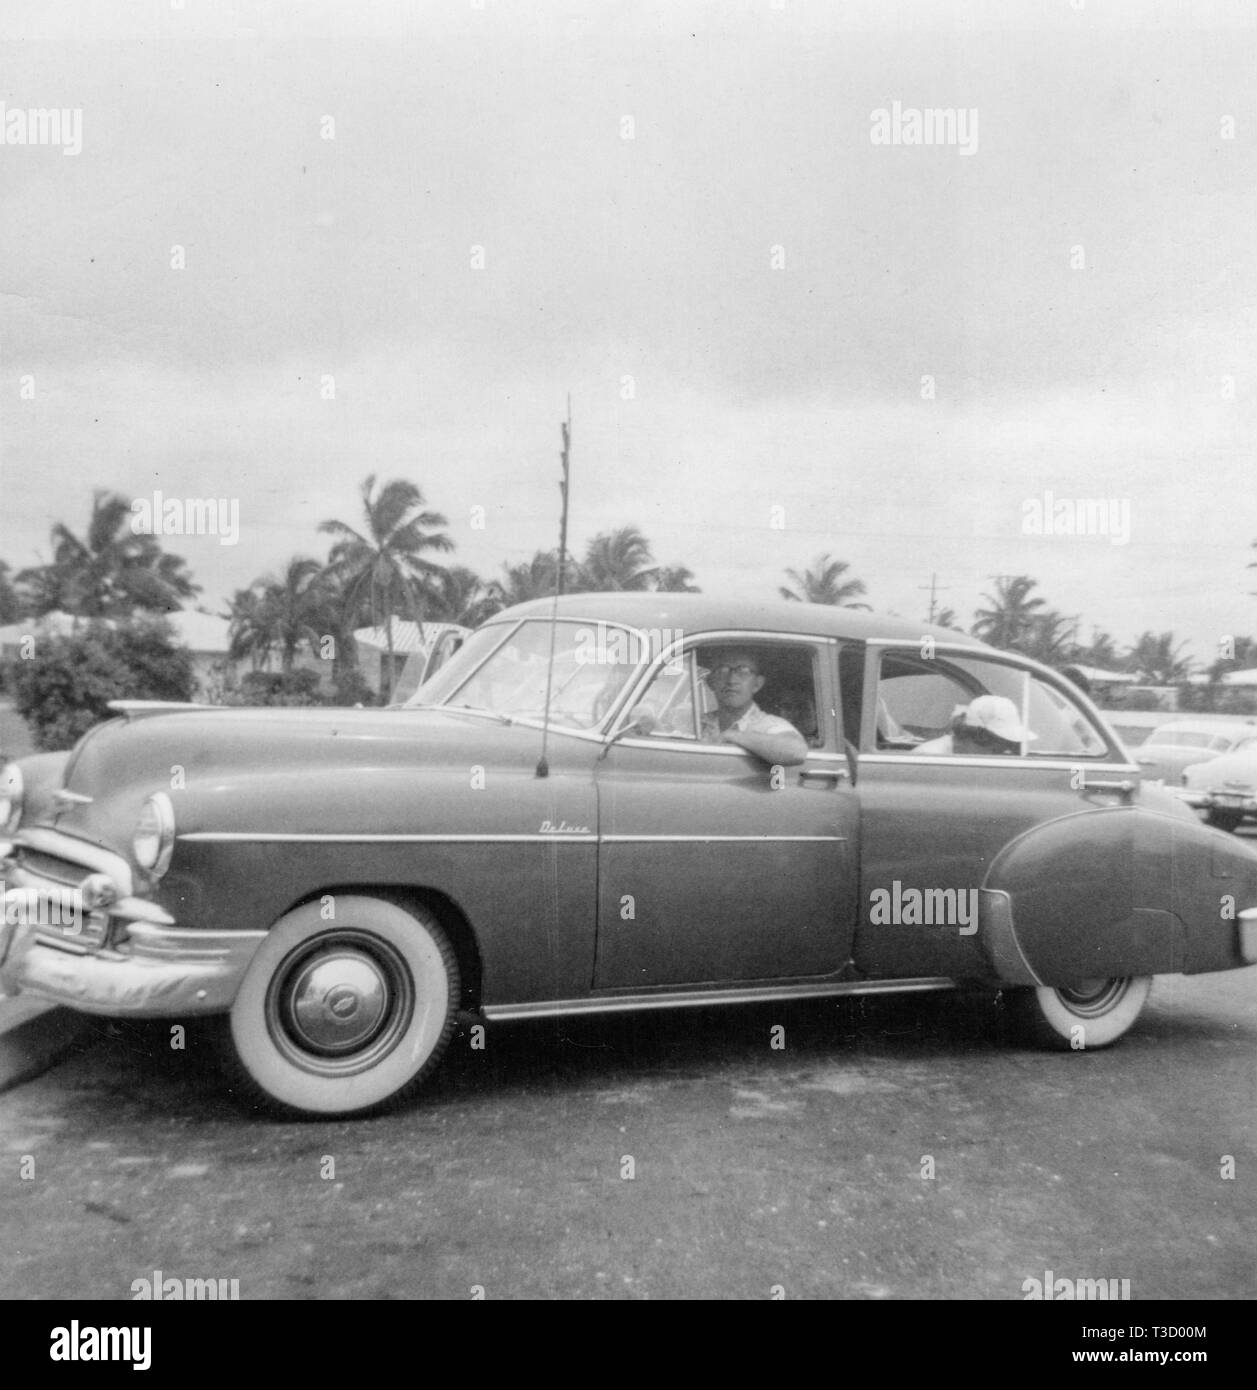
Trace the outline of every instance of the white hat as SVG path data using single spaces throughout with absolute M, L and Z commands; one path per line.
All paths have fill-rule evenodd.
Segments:
M 984 729 L 1009 742 L 1021 742 L 1035 739 L 1037 735 L 1027 729 L 1021 724 L 1016 707 L 1010 698 L 994 695 L 983 695 L 974 699 L 966 709 L 963 722 L 967 727 Z

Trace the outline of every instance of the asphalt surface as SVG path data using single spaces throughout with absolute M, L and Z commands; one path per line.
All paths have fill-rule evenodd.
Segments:
M 461 1032 L 429 1090 L 403 1110 L 365 1122 L 278 1122 L 237 1108 L 200 1038 L 172 1050 L 167 1028 L 96 1022 L 60 1064 L 0 1096 L 0 1298 L 130 1298 L 137 1278 L 238 1278 L 241 1298 L 605 1298 L 1021 1299 L 1028 1277 L 1127 1278 L 1134 1298 L 1248 1299 L 1257 1295 L 1257 967 L 1225 975 L 1160 979 L 1138 1025 L 1115 1049 L 1085 1054 L 1038 1053 L 1009 1046 L 991 1007 L 946 994 L 527 1024 L 492 1029 L 482 1052 Z M 771 1047 L 774 1025 L 784 1026 L 784 1049 Z

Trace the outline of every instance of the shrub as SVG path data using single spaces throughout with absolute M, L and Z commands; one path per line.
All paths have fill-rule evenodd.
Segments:
M 175 644 L 173 629 L 164 619 L 138 619 L 115 627 L 96 622 L 80 633 L 37 641 L 33 657 L 15 662 L 10 672 L 15 708 L 27 724 L 41 750 L 69 749 L 93 725 L 112 716 L 106 705 L 113 699 L 191 700 L 196 686 L 191 651 Z
M 227 701 L 232 704 L 248 706 L 285 706 L 308 707 L 323 703 L 318 693 L 319 673 L 312 669 L 296 669 L 286 673 L 251 671 L 242 678 L 240 692 Z

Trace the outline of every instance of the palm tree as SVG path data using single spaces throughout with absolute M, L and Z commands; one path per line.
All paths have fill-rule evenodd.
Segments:
M 983 599 L 990 607 L 976 611 L 972 634 L 996 647 L 1021 651 L 1031 632 L 1039 611 L 1045 604 L 1044 598 L 1029 596 L 1038 583 L 1026 575 L 997 577 L 995 595 L 982 595 Z
M 441 571 L 429 589 L 428 612 L 431 618 L 470 627 L 476 627 L 500 610 L 503 604 L 492 590 L 474 571 L 464 566 L 452 566 Z
M 630 525 L 595 535 L 588 544 L 584 560 L 580 567 L 580 586 L 588 591 L 642 591 L 652 588 L 658 573 L 650 544 L 637 527 Z
M 514 565 L 503 564 L 505 580 L 491 580 L 488 587 L 491 598 L 500 608 L 507 607 L 541 598 L 551 597 L 555 593 L 558 562 L 557 551 L 536 551 L 531 560 Z M 573 581 L 578 577 L 572 573 L 574 566 L 568 561 L 569 580 L 564 587 L 570 591 L 579 586 Z
M 1033 616 L 1019 647 L 1023 654 L 1048 665 L 1059 665 L 1075 659 L 1077 650 L 1071 639 L 1077 628 L 1077 620 L 1053 610 Z
M 1184 681 L 1191 672 L 1192 662 L 1180 654 L 1185 643 L 1175 643 L 1173 632 L 1155 634 L 1146 630 L 1136 641 L 1127 656 L 1129 665 L 1143 683 L 1157 685 L 1173 685 Z
M 692 582 L 695 576 L 689 567 L 683 566 L 660 566 L 656 573 L 654 587 L 656 591 L 678 593 L 701 593 L 700 587 Z
M 134 514 L 130 503 L 120 494 L 96 491 L 86 534 L 81 539 L 61 522 L 52 527 L 53 560 L 50 564 L 23 571 L 17 578 L 29 588 L 36 615 L 59 609 L 88 618 L 130 617 L 137 609 L 160 612 L 177 611 L 183 602 L 200 592 L 182 558 L 165 552 L 152 534 L 135 534 L 130 527 Z
M 364 534 L 339 519 L 324 521 L 318 529 L 337 538 L 329 556 L 329 565 L 345 584 L 345 601 L 349 611 L 369 613 L 371 625 L 385 627 L 388 655 L 386 701 L 391 699 L 395 673 L 392 618 L 396 609 L 423 624 L 423 594 L 442 568 L 424 557 L 424 551 L 448 552 L 455 547 L 447 533 L 434 529 L 448 524 L 446 516 L 427 509 L 421 489 L 406 480 L 392 480 L 375 493 L 376 476 L 372 474 L 362 484 L 361 497 L 366 524 Z
M 783 599 L 850 608 L 867 609 L 869 605 L 850 601 L 866 593 L 866 586 L 862 580 L 852 578 L 844 580 L 843 576 L 849 568 L 849 562 L 832 559 L 827 552 L 817 557 L 812 566 L 801 573 L 793 569 L 787 569 L 786 574 L 795 587 L 780 586 L 778 592 Z
M 1226 658 L 1219 658 L 1209 668 L 1209 678 L 1211 683 L 1217 684 L 1223 675 L 1236 670 L 1246 670 L 1257 666 L 1257 639 L 1246 636 L 1238 636 L 1233 639 L 1234 656 Z
M 1080 664 L 1109 671 L 1123 671 L 1124 661 L 1111 634 L 1096 629 L 1093 633 L 1091 643 L 1076 647 L 1073 653 L 1073 660 Z
M 261 665 L 271 650 L 279 648 L 282 672 L 291 673 L 299 647 L 305 643 L 317 654 L 321 638 L 328 632 L 331 617 L 321 562 L 308 557 L 292 557 L 280 577 L 260 579 L 249 589 L 238 591 L 231 608 L 230 655 L 234 660 L 249 656 L 255 669 Z
M 247 588 L 238 590 L 233 596 L 227 615 L 229 622 L 229 657 L 233 662 L 248 658 L 253 671 L 260 669 L 265 665 L 276 640 L 271 604 L 268 599 L 265 581 L 259 580 Z

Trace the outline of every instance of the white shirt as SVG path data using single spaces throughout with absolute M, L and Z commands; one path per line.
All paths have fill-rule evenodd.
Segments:
M 772 734 L 798 734 L 798 730 L 788 720 L 765 713 L 753 701 L 728 728 L 739 731 Z M 713 712 L 703 717 L 701 729 L 702 740 L 706 742 L 721 742 L 722 733 L 717 712 Z

